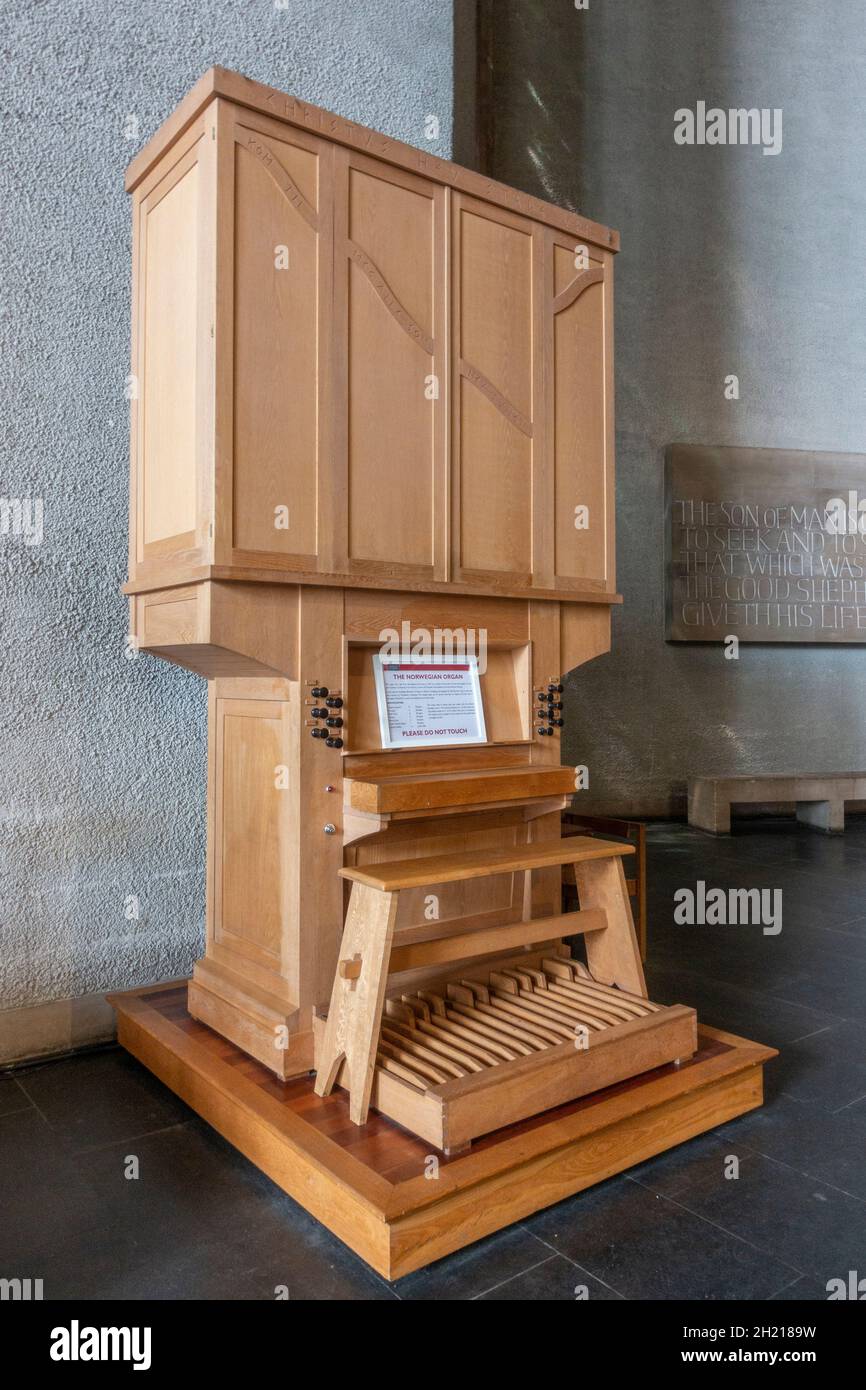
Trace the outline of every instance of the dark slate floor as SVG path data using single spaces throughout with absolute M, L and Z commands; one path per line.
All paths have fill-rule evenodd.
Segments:
M 295 1299 L 494 1299 L 573 1300 L 582 1287 L 591 1299 L 824 1299 L 827 1279 L 866 1269 L 866 819 L 852 819 L 844 837 L 827 838 L 783 822 L 747 824 L 730 837 L 714 839 L 676 824 L 650 827 L 650 994 L 656 1001 L 694 1003 L 704 1021 L 774 1045 L 782 1054 L 769 1068 L 766 1107 L 391 1286 L 369 1270 L 122 1051 L 112 1049 L 0 1076 L 0 1276 L 43 1278 L 45 1298 L 272 1299 L 279 1284 Z M 759 927 L 679 927 L 672 924 L 673 892 L 700 879 L 712 886 L 782 888 L 784 917 L 780 936 L 764 936 Z M 129 1154 L 139 1160 L 140 1178 L 129 1182 L 122 1173 Z M 730 1154 L 739 1158 L 740 1177 L 726 1180 L 723 1167 Z

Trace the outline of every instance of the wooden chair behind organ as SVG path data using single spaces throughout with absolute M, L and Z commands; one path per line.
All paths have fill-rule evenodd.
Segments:
M 695 1013 L 649 1003 L 623 879 L 624 846 L 560 834 L 560 813 L 574 787 L 574 769 L 562 765 L 562 673 L 609 650 L 614 578 L 612 340 L 612 275 L 618 236 L 604 227 L 273 93 L 217 68 L 199 85 L 199 98 L 130 169 L 135 235 L 133 446 L 129 593 L 137 645 L 209 680 L 207 944 L 189 987 L 189 1011 L 285 1079 L 318 1068 L 317 1090 L 348 1087 L 352 1119 L 363 1124 L 370 1104 L 450 1152 L 490 1130 L 695 1050 Z M 382 742 L 373 660 L 389 634 L 455 633 L 487 646 L 481 681 L 485 742 L 387 749 Z M 574 863 L 582 912 L 560 916 L 561 866 Z M 560 938 L 583 932 L 587 964 L 571 962 Z

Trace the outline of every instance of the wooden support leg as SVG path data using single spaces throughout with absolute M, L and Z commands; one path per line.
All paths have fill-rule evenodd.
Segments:
M 382 892 L 356 882 L 353 886 L 340 952 L 340 962 L 335 978 L 318 1064 L 315 1092 L 322 1097 L 333 1089 L 342 1060 L 346 1060 L 349 1073 L 350 1117 L 358 1126 L 366 1122 L 372 1086 L 398 897 L 398 893 Z
M 645 997 L 647 992 L 621 858 L 575 863 L 575 878 L 581 909 L 604 909 L 608 923 L 606 929 L 588 934 L 585 939 L 588 965 L 594 978 L 604 984 L 616 984 L 626 991 Z

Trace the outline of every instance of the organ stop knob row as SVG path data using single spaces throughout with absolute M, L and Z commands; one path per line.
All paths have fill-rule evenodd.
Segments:
M 313 705 L 309 712 L 312 719 L 324 721 L 324 727 L 317 725 L 309 730 L 312 738 L 324 739 L 327 747 L 337 749 L 344 747 L 344 739 L 333 731 L 344 728 L 344 719 L 334 711 L 343 710 L 344 701 L 338 694 L 332 695 L 328 687 L 317 684 L 310 688 L 310 695 L 315 701 L 324 702 Z
M 535 696 L 538 707 L 535 711 L 536 719 L 536 730 L 540 737 L 553 736 L 555 731 L 564 727 L 563 708 L 563 701 L 557 697 L 562 695 L 564 688 L 560 678 L 552 678 L 545 689 L 536 689 Z

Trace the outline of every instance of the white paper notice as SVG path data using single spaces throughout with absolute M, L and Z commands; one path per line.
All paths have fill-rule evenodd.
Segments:
M 390 748 L 487 742 L 477 659 L 471 656 L 459 661 L 427 659 L 422 662 L 399 662 L 374 654 L 374 665 L 382 742 L 383 747 Z

